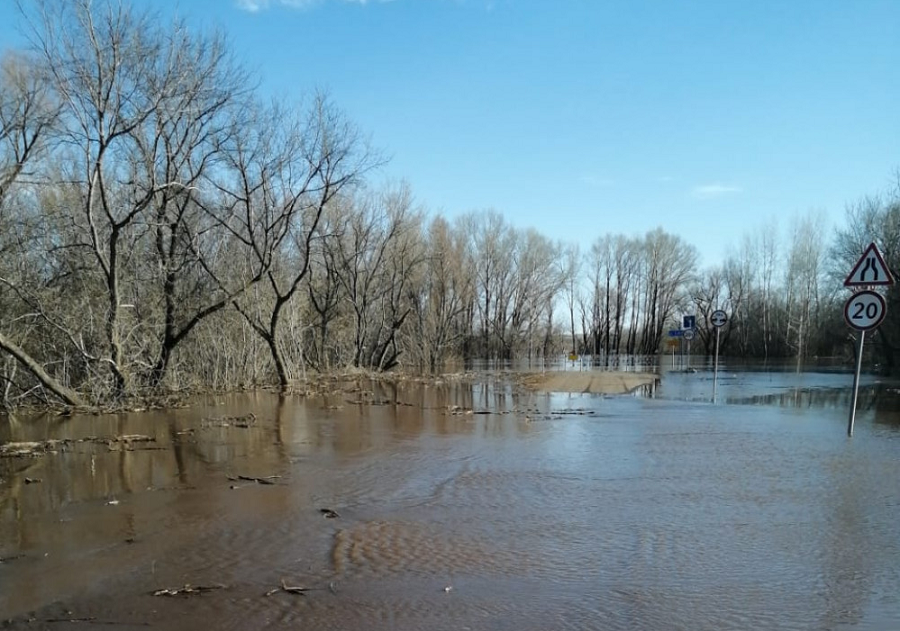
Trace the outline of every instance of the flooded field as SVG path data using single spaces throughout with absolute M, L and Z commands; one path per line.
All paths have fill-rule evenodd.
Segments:
M 0 618 L 11 629 L 112 629 L 521 630 L 581 629 L 714 630 L 900 629 L 900 397 L 895 384 L 864 378 L 854 438 L 846 438 L 851 376 L 839 373 L 722 371 L 716 406 L 711 403 L 712 373 L 664 372 L 661 383 L 636 395 L 533 394 L 497 381 L 392 387 L 367 384 L 328 396 L 281 398 L 267 394 L 214 397 L 185 409 L 116 415 L 0 421 L 0 443 L 35 441 L 34 454 L 0 457 Z

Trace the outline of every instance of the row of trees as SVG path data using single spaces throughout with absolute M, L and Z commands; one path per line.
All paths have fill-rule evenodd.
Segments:
M 699 338 L 693 345 L 710 356 L 714 351 L 715 329 L 709 320 L 713 311 L 724 308 L 730 320 L 720 333 L 721 353 L 738 357 L 766 359 L 833 357 L 845 358 L 852 355 L 855 336 L 844 322 L 843 307 L 850 295 L 842 281 L 871 241 L 879 245 L 891 270 L 900 270 L 900 179 L 897 188 L 885 195 L 868 197 L 848 207 L 844 226 L 829 235 L 823 213 L 811 212 L 796 218 L 781 230 L 775 221 L 746 234 L 738 248 L 721 264 L 697 273 L 691 248 L 658 230 L 642 239 L 605 235 L 594 243 L 587 260 L 589 289 L 568 302 L 574 319 L 580 318 L 581 327 L 572 326 L 572 339 L 576 329 L 582 332 L 575 345 L 581 352 L 613 357 L 619 353 L 657 353 L 662 331 L 655 327 L 654 309 L 665 326 L 678 327 L 683 313 L 696 315 Z M 875 335 L 875 352 L 887 370 L 895 369 L 900 341 L 900 320 L 889 317 Z M 897 313 L 900 301 L 898 289 L 887 290 L 888 313 Z M 654 262 L 661 261 L 666 274 L 658 276 Z
M 219 35 L 198 35 L 179 22 L 165 23 L 115 2 L 45 0 L 26 15 L 32 49 L 5 55 L 0 66 L 0 382 L 6 407 L 28 398 L 79 404 L 179 388 L 231 388 L 273 383 L 285 387 L 306 372 L 354 367 L 387 371 L 401 363 L 437 371 L 447 359 L 551 356 L 571 349 L 607 358 L 658 352 L 666 331 L 685 313 L 698 313 L 702 340 L 709 345 L 708 313 L 724 307 L 733 315 L 725 336 L 726 351 L 762 357 L 825 355 L 844 349 L 837 285 L 826 267 L 821 222 L 811 215 L 793 227 L 788 260 L 781 260 L 777 231 L 769 227 L 749 236 L 735 257 L 698 276 L 696 248 L 659 228 L 641 237 L 604 235 L 586 252 L 512 225 L 497 211 L 473 212 L 451 220 L 425 212 L 406 184 L 372 185 L 368 178 L 384 161 L 354 124 L 322 93 L 295 107 L 264 102 Z M 851 211 L 851 227 L 837 236 L 838 256 L 851 260 L 886 221 L 900 227 L 896 198 L 867 201 Z M 877 235 L 889 256 L 900 257 L 900 231 Z

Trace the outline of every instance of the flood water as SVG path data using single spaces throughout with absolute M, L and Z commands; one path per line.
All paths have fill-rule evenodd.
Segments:
M 665 373 L 651 396 L 539 395 L 519 391 L 499 381 L 381 386 L 369 383 L 327 396 L 284 398 L 266 394 L 212 397 L 186 409 L 70 418 L 0 419 L 0 442 L 66 439 L 41 456 L 0 457 L 0 617 L 10 628 L 117 629 L 515 630 L 588 629 L 781 630 L 900 629 L 900 404 L 895 384 L 864 377 L 854 437 L 846 437 L 851 376 L 843 373 L 722 371 L 716 405 L 711 404 L 712 373 Z M 189 586 L 209 591 L 154 596 Z M 153 440 L 114 440 L 126 435 L 142 435 Z M 284 586 L 310 588 L 302 594 L 283 590 Z

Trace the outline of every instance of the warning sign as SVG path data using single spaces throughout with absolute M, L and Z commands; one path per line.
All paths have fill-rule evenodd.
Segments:
M 849 287 L 894 285 L 894 280 L 884 259 L 874 242 L 869 245 L 844 282 L 844 286 Z

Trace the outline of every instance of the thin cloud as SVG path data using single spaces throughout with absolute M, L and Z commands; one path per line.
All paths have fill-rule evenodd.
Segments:
M 692 196 L 697 199 L 712 199 L 724 196 L 743 192 L 743 188 L 737 186 L 725 185 L 718 183 L 703 185 L 694 187 L 691 192 Z
M 267 0 L 236 0 L 236 7 L 247 12 L 256 13 L 263 9 L 267 8 L 269 4 Z
M 238 9 L 253 13 L 257 13 L 268 9 L 272 7 L 283 7 L 297 9 L 306 9 L 322 3 L 328 0 L 235 0 L 235 5 Z M 343 2 L 354 4 L 365 5 L 373 1 L 373 0 L 341 0 Z M 394 0 L 374 0 L 378 3 L 390 2 Z

